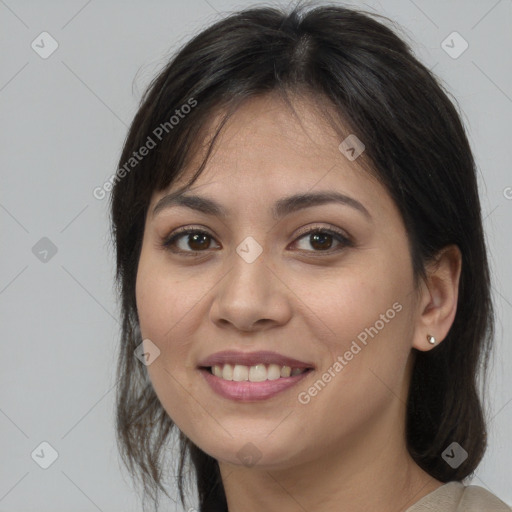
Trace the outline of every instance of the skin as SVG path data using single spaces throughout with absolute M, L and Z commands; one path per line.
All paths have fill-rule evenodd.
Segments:
M 400 213 L 385 188 L 360 167 L 364 157 L 351 162 L 338 149 L 341 139 L 306 99 L 293 102 L 301 123 L 277 97 L 269 95 L 246 102 L 228 122 L 206 167 L 188 193 L 214 199 L 230 211 L 224 219 L 175 205 L 152 216 L 153 207 L 165 194 L 180 188 L 193 173 L 201 159 L 193 160 L 183 177 L 167 190 L 153 194 L 146 222 L 136 284 L 136 297 L 142 335 L 160 349 L 160 355 L 147 367 L 153 387 L 168 415 L 193 442 L 219 462 L 230 512 L 368 510 L 399 512 L 442 485 L 416 465 L 405 448 L 405 405 L 413 358 L 412 347 L 424 351 L 432 349 L 425 336 L 432 334 L 441 343 L 455 318 L 461 259 L 457 247 L 449 247 L 440 254 L 438 265 L 429 267 L 429 278 L 415 290 L 407 236 Z M 199 362 L 210 354 L 227 349 L 247 351 L 271 350 L 314 364 L 316 369 L 296 386 L 262 402 L 240 403 L 215 395 L 196 368 Z M 334 203 L 305 208 L 276 221 L 269 211 L 275 201 L 293 193 L 336 190 L 360 201 L 371 215 L 370 219 L 354 208 Z M 298 402 L 298 393 L 308 390 L 365 329 L 371 326 L 397 302 L 403 307 L 307 404 Z M 174 247 L 196 255 L 173 253 L 161 243 L 181 225 L 206 230 L 212 237 L 195 244 L 185 234 Z M 332 237 L 320 244 L 298 230 L 309 227 L 338 229 L 354 242 L 347 246 Z M 248 263 L 236 253 L 237 246 L 250 235 L 264 250 L 254 262 Z M 256 463 L 244 465 L 238 454 L 248 452 L 248 442 L 255 446 Z

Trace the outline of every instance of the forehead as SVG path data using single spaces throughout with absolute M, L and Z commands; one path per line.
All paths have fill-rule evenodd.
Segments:
M 342 129 L 338 132 L 315 106 L 314 102 L 300 101 L 293 102 L 294 111 L 285 103 L 269 96 L 250 99 L 237 109 L 224 125 L 202 172 L 192 185 L 183 191 L 187 195 L 200 196 L 199 201 L 206 199 L 217 204 L 216 210 L 228 212 L 228 222 L 242 224 L 272 221 L 272 212 L 295 196 L 318 192 L 342 194 L 361 203 L 368 212 L 375 229 L 385 232 L 394 229 L 401 234 L 405 233 L 402 217 L 386 187 L 368 170 L 369 164 L 363 154 L 351 162 L 339 148 L 340 142 L 350 134 Z M 190 154 L 190 160 L 185 167 L 182 175 L 165 190 L 153 194 L 149 208 L 154 212 L 156 206 L 175 192 L 183 190 L 202 163 L 209 144 L 224 112 L 217 112 L 203 132 L 203 136 Z M 347 215 L 356 216 L 355 209 L 346 208 Z M 151 222 L 154 215 L 149 215 L 146 222 Z
M 283 184 L 295 184 L 309 189 L 317 182 L 322 188 L 339 184 L 342 176 L 345 182 L 373 183 L 378 186 L 378 182 L 368 171 L 369 167 L 364 153 L 354 161 L 349 161 L 339 148 L 340 142 L 351 133 L 337 120 L 340 130 L 336 130 L 318 107 L 331 108 L 330 115 L 334 119 L 332 107 L 319 98 L 299 96 L 290 96 L 292 103 L 286 103 L 277 93 L 250 98 L 235 110 L 220 131 L 204 169 L 191 188 L 198 191 L 208 184 L 223 182 L 227 185 L 242 179 L 247 186 L 261 186 L 278 188 Z M 190 154 L 186 166 L 169 188 L 155 195 L 153 202 L 171 191 L 181 189 L 196 172 L 203 160 L 210 143 L 226 111 L 218 109 L 205 125 Z

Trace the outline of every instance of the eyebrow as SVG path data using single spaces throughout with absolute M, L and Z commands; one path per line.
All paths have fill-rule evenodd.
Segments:
M 329 203 L 336 203 L 348 206 L 360 212 L 370 221 L 372 218 L 368 210 L 357 200 L 349 196 L 337 192 L 327 191 L 321 191 L 314 193 L 300 193 L 280 199 L 275 203 L 271 211 L 274 218 L 279 219 L 289 214 L 305 208 L 312 207 Z M 189 208 L 200 212 L 209 215 L 225 218 L 230 214 L 222 205 L 211 199 L 206 197 L 187 195 L 182 191 L 176 191 L 165 196 L 159 200 L 153 210 L 152 215 L 154 217 L 162 210 L 175 206 L 180 206 Z

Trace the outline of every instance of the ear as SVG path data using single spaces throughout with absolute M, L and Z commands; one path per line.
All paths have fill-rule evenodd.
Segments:
M 421 287 L 417 309 L 416 326 L 413 338 L 413 347 L 421 351 L 428 351 L 437 346 L 447 335 L 453 323 L 456 314 L 460 274 L 462 265 L 462 255 L 457 245 L 449 245 L 439 252 L 432 263 L 427 265 L 427 278 L 421 282 Z M 434 336 L 436 341 L 433 345 L 427 340 L 428 335 Z

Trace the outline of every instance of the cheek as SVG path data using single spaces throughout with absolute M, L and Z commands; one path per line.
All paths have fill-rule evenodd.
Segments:
M 180 404 L 171 398 L 176 396 L 175 387 L 184 379 L 181 375 L 185 372 L 190 336 L 183 332 L 183 319 L 197 301 L 196 297 L 184 290 L 186 283 L 169 272 L 169 268 L 164 266 L 158 257 L 147 254 L 142 250 L 137 276 L 136 287 L 136 298 L 141 334 L 143 339 L 149 339 L 157 347 L 160 353 L 153 363 L 147 367 L 152 382 L 157 393 L 163 392 L 167 395 L 166 390 L 174 389 L 173 393 L 163 399 L 165 404 L 171 399 L 174 407 Z
M 141 330 L 143 336 L 163 341 L 166 332 L 169 331 L 178 315 L 179 302 L 177 299 L 177 286 L 175 282 L 157 271 L 157 267 L 146 266 L 142 265 L 139 269 L 136 288 L 136 298 Z
M 174 332 L 180 328 L 179 322 L 198 304 L 205 292 L 199 280 L 188 278 L 186 274 L 175 269 L 166 261 L 165 254 L 160 254 L 143 248 L 138 268 L 136 286 L 136 299 L 142 336 L 164 343 Z
M 375 386 L 383 387 L 378 380 L 378 376 L 393 388 L 400 387 L 410 350 L 411 328 L 410 316 L 412 295 L 412 281 L 407 269 L 408 261 L 394 260 L 387 254 L 368 251 L 359 261 L 320 279 L 311 278 L 302 283 L 306 302 L 313 312 L 316 324 L 310 326 L 313 332 L 322 333 L 319 337 L 327 351 L 326 357 L 322 359 L 323 371 L 330 369 L 336 376 L 329 388 L 334 394 L 351 389 L 356 404 L 359 399 L 364 399 L 368 392 L 376 391 Z M 341 355 L 343 370 L 336 372 L 332 367 Z
M 200 299 L 200 289 L 196 294 L 190 293 L 194 288 L 189 281 L 169 272 L 169 267 L 157 257 L 150 255 L 143 250 L 140 259 L 136 283 L 136 300 L 142 338 L 150 340 L 161 352 L 147 368 L 149 377 L 157 397 L 169 416 L 180 429 L 190 430 L 190 397 L 187 392 L 189 388 L 187 362 L 190 351 L 190 336 L 183 331 L 187 314 Z
M 326 331 L 326 340 L 345 340 L 354 338 L 366 328 L 374 325 L 377 320 L 381 327 L 380 315 L 385 314 L 385 320 L 390 319 L 386 327 L 399 315 L 396 310 L 402 308 L 408 284 L 401 275 L 393 271 L 392 267 L 380 265 L 374 259 L 369 266 L 351 267 L 334 272 L 330 275 L 324 274 L 316 279 L 313 274 L 308 278 L 296 282 L 295 290 L 302 290 L 300 298 L 314 312 L 317 323 L 317 332 Z

